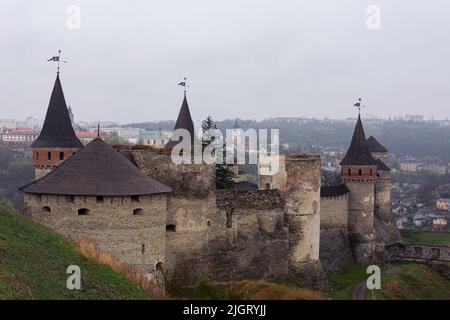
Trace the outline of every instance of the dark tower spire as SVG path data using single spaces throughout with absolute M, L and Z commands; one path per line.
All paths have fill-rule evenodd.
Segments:
M 185 91 L 181 108 L 174 128 L 174 131 L 178 129 L 184 129 L 188 131 L 191 137 L 191 141 L 192 145 L 196 142 L 197 138 L 196 136 L 193 122 L 189 108 Z M 172 148 L 180 142 L 181 141 L 169 139 L 171 140 L 167 143 L 166 148 Z
M 35 168 L 35 178 L 39 179 L 73 155 L 73 154 L 84 146 L 77 137 L 73 128 L 64 96 L 58 72 L 56 78 L 48 107 L 43 127 L 39 136 L 31 146 L 33 150 L 33 165 Z
M 54 85 L 44 123 L 41 133 L 31 146 L 34 147 L 46 147 L 81 148 L 83 145 L 76 136 L 73 128 L 64 96 L 60 80 L 59 74 L 58 72 Z
M 376 162 L 368 148 L 363 126 L 360 115 L 358 115 L 358 119 L 355 127 L 351 143 L 345 155 L 340 164 L 343 165 L 355 165 L 359 166 L 370 165 L 376 165 Z

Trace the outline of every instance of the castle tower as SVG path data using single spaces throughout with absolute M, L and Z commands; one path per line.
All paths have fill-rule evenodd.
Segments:
M 376 159 L 377 165 L 377 179 L 375 185 L 375 228 L 377 237 L 384 241 L 385 245 L 397 242 L 401 242 L 402 240 L 400 233 L 397 228 L 391 212 L 391 170 L 386 163 L 388 159 L 388 150 L 373 137 L 372 136 L 367 139 L 368 148 L 372 155 Z
M 285 167 L 287 180 L 282 192 L 286 202 L 285 209 L 285 223 L 288 227 L 289 235 L 289 253 L 288 260 L 290 272 L 294 274 L 302 273 L 311 278 L 316 278 L 313 282 L 320 282 L 324 280 L 318 280 L 323 277 L 322 266 L 319 258 L 320 236 L 320 181 L 321 177 L 320 172 L 321 168 L 320 156 L 312 155 L 292 155 L 285 158 Z
M 99 250 L 112 255 L 118 262 L 132 265 L 140 274 L 158 279 L 160 275 L 158 271 L 164 269 L 165 259 L 165 228 L 167 212 L 167 194 L 172 191 L 169 187 L 147 176 L 138 168 L 100 138 L 96 138 L 63 164 L 50 172 L 41 179 L 24 186 L 20 190 L 24 192 L 25 214 L 34 220 L 74 240 L 82 240 L 96 245 Z
M 174 130 L 183 129 L 188 131 L 191 137 L 191 141 L 192 145 L 193 145 L 199 141 L 195 133 L 194 125 L 193 123 L 186 96 L 186 91 L 184 97 L 180 111 L 175 125 Z M 178 137 L 172 137 L 164 148 L 170 149 L 177 145 L 182 140 L 178 140 Z
M 83 146 L 79 139 L 76 136 L 73 128 L 64 96 L 58 72 L 54 85 L 46 115 L 43 127 L 39 137 L 35 140 L 31 146 L 33 151 L 33 165 L 35 168 L 35 178 L 38 179 L 44 176 L 53 169 L 59 165 L 70 157 Z
M 375 213 L 377 217 L 385 221 L 389 221 L 391 214 L 391 169 L 386 165 L 387 159 L 387 154 L 388 150 L 383 146 L 372 136 L 367 139 L 367 145 L 372 155 L 376 160 L 377 166 L 377 179 L 375 185 Z
M 373 261 L 375 251 L 374 234 L 374 217 L 375 185 L 377 178 L 377 163 L 370 152 L 367 143 L 360 115 L 358 117 L 351 143 L 341 163 L 341 177 L 345 185 L 349 191 L 349 204 L 348 229 L 356 262 L 366 264 Z

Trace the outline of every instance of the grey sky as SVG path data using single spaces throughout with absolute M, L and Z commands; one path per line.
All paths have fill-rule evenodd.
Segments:
M 450 2 L 446 0 L 421 1 L 413 0 L 328 0 L 301 1 L 285 0 L 235 0 L 81 1 L 35 1 L 1 0 L 0 5 L 0 88 L 0 118 L 44 117 L 55 75 L 56 64 L 47 61 L 60 47 L 69 63 L 62 66 L 61 78 L 67 101 L 73 107 L 77 120 L 114 120 L 122 123 L 176 118 L 182 99 L 182 88 L 176 85 L 186 75 L 190 84 L 188 97 L 193 117 L 199 120 L 209 114 L 219 119 L 236 117 L 258 119 L 275 116 L 344 117 L 356 115 L 351 105 L 361 95 L 369 108 L 363 112 L 385 117 L 408 113 L 419 114 L 441 118 L 450 117 Z M 74 4 L 81 8 L 81 30 L 71 30 L 66 27 L 67 7 Z M 369 30 L 366 25 L 368 6 L 374 4 L 381 8 L 381 30 Z

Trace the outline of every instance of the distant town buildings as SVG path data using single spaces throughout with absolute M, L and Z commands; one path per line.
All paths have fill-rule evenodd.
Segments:
M 76 131 L 75 133 L 78 138 L 83 144 L 84 145 L 86 145 L 93 140 L 98 137 L 98 133 L 97 130 L 90 130 L 88 131 Z M 103 140 L 106 136 L 106 134 L 102 131 L 100 131 L 100 136 Z
M 158 130 L 160 131 L 140 131 L 139 145 L 140 144 L 157 148 L 162 148 L 169 142 L 171 135 L 172 137 L 172 132 Z
M 20 128 L 16 129 L 9 129 L 0 131 L 0 144 L 17 145 L 29 145 L 39 136 L 39 131 L 35 129 L 25 128 Z

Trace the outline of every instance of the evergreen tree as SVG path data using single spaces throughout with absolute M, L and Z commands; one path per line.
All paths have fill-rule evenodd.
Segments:
M 216 164 L 216 189 L 227 189 L 232 188 L 234 184 L 233 177 L 233 173 L 230 168 L 227 164 Z M 210 134 L 206 133 L 209 130 L 217 128 L 216 124 L 212 117 L 208 115 L 206 119 L 202 123 L 202 128 L 203 134 L 202 143 L 203 149 L 211 143 L 211 138 L 212 138 Z M 223 157 L 225 160 L 225 147 Z
M 206 119 L 202 122 L 202 133 L 203 131 L 202 143 L 203 149 L 211 143 L 211 134 L 208 134 L 207 131 L 209 130 L 216 129 L 217 127 L 215 122 L 209 114 Z

